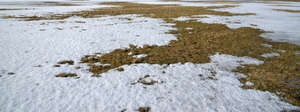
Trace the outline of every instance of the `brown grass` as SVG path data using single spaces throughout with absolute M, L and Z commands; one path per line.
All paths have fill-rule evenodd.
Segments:
M 0 11 L 13 10 L 23 10 L 25 9 L 15 8 L 0 8 Z
M 78 75 L 74 73 L 59 73 L 61 74 L 57 74 L 56 77 L 76 77 Z
M 124 68 L 120 68 L 122 67 L 115 69 L 120 72 L 124 71 Z
M 274 9 L 272 10 L 285 12 L 294 13 L 300 13 L 300 10 L 296 10 L 282 9 Z
M 285 4 L 278 4 L 276 5 L 271 5 L 269 6 L 273 6 L 286 7 L 300 7 L 300 6 L 296 6 Z
M 139 107 L 138 112 L 150 112 L 151 110 L 151 108 L 149 107 Z
M 62 2 L 53 2 L 47 1 L 49 2 L 43 2 L 39 5 L 53 6 L 81 6 L 79 4 L 75 4 Z
M 74 61 L 72 60 L 64 60 L 57 63 L 60 64 L 65 64 L 74 65 Z

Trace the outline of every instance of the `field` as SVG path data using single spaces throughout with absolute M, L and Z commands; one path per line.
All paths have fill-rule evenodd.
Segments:
M 211 1 L 165 0 L 161 1 L 147 0 L 122 0 L 112 1 L 90 0 L 80 0 L 72 1 L 62 0 L 46 1 L 42 0 L 24 1 L 20 0 L 8 1 L 0 1 L 0 71 L 0 112 L 136 112 L 218 112 L 267 112 L 300 111 L 300 11 L 300 4 L 297 0 L 279 1 L 264 0 L 256 1 Z

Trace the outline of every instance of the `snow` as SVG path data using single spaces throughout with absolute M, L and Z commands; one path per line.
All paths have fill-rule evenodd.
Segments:
M 248 81 L 244 84 L 248 86 L 253 86 L 255 84 L 253 83 Z
M 260 44 L 265 47 L 272 48 L 272 45 L 268 44 Z
M 142 58 L 147 57 L 147 54 L 138 54 L 140 55 L 135 55 L 132 57 L 138 58 Z
M 183 16 L 180 17 L 172 19 L 178 21 L 185 21 L 192 20 L 192 18 Z
M 260 55 L 265 58 L 276 57 L 276 56 L 280 56 L 280 54 L 276 53 L 267 53 Z

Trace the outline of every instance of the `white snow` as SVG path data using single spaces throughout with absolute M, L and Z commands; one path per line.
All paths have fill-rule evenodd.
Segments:
M 267 53 L 260 55 L 265 58 L 273 57 L 280 56 L 280 54 L 276 53 Z
M 147 54 L 138 54 L 140 55 L 135 55 L 132 57 L 138 58 L 142 58 L 147 57 Z
M 268 44 L 260 44 L 265 47 L 272 48 L 272 45 Z
M 253 83 L 248 81 L 244 84 L 248 86 L 253 86 L 255 84 Z
M 182 17 L 175 18 L 172 20 L 181 21 L 185 21 L 192 20 L 192 18 L 184 16 L 180 16 Z

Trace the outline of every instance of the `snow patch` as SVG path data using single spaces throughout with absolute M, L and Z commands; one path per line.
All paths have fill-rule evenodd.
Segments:
M 267 53 L 260 55 L 265 58 L 275 57 L 276 56 L 277 57 L 281 55 L 277 53 Z
M 140 55 L 135 55 L 132 57 L 137 58 L 142 58 L 147 57 L 147 54 L 138 54 Z

